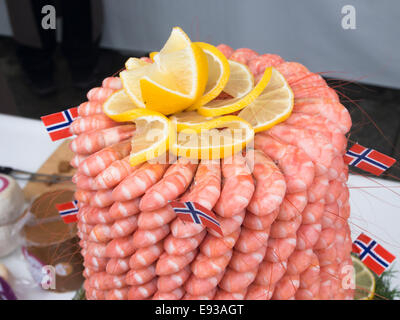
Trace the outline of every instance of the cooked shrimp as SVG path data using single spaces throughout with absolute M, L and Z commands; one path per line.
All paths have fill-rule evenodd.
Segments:
M 239 152 L 232 157 L 223 159 L 222 162 L 223 186 L 219 199 L 214 208 L 215 212 L 219 215 L 225 217 L 231 217 L 236 215 L 247 207 L 255 189 L 253 180 L 245 159 Z
M 226 236 L 230 234 L 236 230 L 242 225 L 245 215 L 245 211 L 243 209 L 243 211 L 236 215 L 230 218 L 225 218 L 218 216 L 217 217 L 220 224 L 221 232 L 222 230 L 222 235 L 217 232 L 214 230 L 209 230 L 209 233 L 217 237 Z
M 302 213 L 307 205 L 308 200 L 307 191 L 300 191 L 302 192 L 290 193 L 286 194 L 282 203 L 279 209 L 279 213 L 277 219 L 286 221 L 291 220 L 298 215 Z
M 124 274 L 129 271 L 129 258 L 110 258 L 108 262 L 106 268 L 106 272 L 113 275 L 119 275 Z
M 92 242 L 88 242 L 87 247 L 87 252 L 91 255 L 96 257 L 103 258 L 107 257 L 106 254 L 106 244 L 102 243 Z
M 326 248 L 322 249 L 316 251 L 319 261 L 321 267 L 329 265 L 335 262 L 336 258 L 336 248 L 335 243 L 332 243 L 331 245 Z
M 178 288 L 174 290 L 169 292 L 163 292 L 157 291 L 154 295 L 152 299 L 155 300 L 178 300 L 182 299 L 185 293 L 185 292 L 182 288 Z
M 163 225 L 163 226 L 155 229 L 149 230 L 144 230 L 138 229 L 134 234 L 132 239 L 132 243 L 136 249 L 147 247 L 151 245 L 155 244 L 166 237 L 169 234 L 170 230 L 169 225 Z
M 297 244 L 296 248 L 299 250 L 303 250 L 313 248 L 314 246 L 317 242 L 320 236 L 321 230 L 322 228 L 320 223 L 317 223 L 313 224 L 302 224 L 297 231 L 296 236 L 297 234 Z
M 157 282 L 156 278 L 153 279 L 145 284 L 136 286 L 132 286 L 129 290 L 128 295 L 128 299 L 131 300 L 141 300 L 149 298 L 156 292 L 157 288 L 156 284 Z
M 108 88 L 97 87 L 89 90 L 88 94 L 87 92 L 87 97 L 89 101 L 94 101 L 103 102 L 110 96 L 115 92 L 115 90 L 110 88 Z
M 138 219 L 137 215 L 133 215 L 126 218 L 124 218 L 120 219 L 114 222 L 111 228 L 111 236 L 114 238 L 122 237 L 130 235 L 137 229 L 138 225 Z
M 86 205 L 90 203 L 91 198 L 95 195 L 96 191 L 92 191 L 86 190 L 78 189 L 75 191 L 74 198 L 81 204 Z
M 256 57 L 250 60 L 249 59 L 248 65 L 250 70 L 254 76 L 261 74 L 263 74 L 266 68 L 270 67 L 274 67 L 284 62 L 284 61 L 279 55 L 273 54 L 263 54 L 261 55 Z
M 132 216 L 137 214 L 140 212 L 139 207 L 140 199 L 138 198 L 134 198 L 136 199 L 120 202 L 116 202 L 110 207 L 109 214 L 110 218 L 117 220 Z
M 325 206 L 325 201 L 326 200 L 322 199 L 317 202 L 312 203 L 308 203 L 307 205 L 302 212 L 302 224 L 312 224 L 320 221 L 321 218 L 324 212 Z
M 314 250 L 318 250 L 327 248 L 328 247 L 335 241 L 336 235 L 336 230 L 333 228 L 323 228 L 317 241 L 314 247 Z
M 93 154 L 83 161 L 79 167 L 77 172 L 81 172 L 88 176 L 94 177 L 100 173 L 115 161 L 120 160 L 126 157 L 130 153 L 131 149 L 131 141 L 128 139 L 103 149 Z
M 196 256 L 195 261 L 191 265 L 191 269 L 194 275 L 199 278 L 208 278 L 216 275 L 224 271 L 227 266 L 228 265 L 232 255 L 232 250 L 223 255 L 218 257 L 212 258 L 206 256 L 200 253 Z
M 107 224 L 112 222 L 115 220 L 109 215 L 109 211 L 108 208 L 96 208 L 88 206 L 82 206 L 79 211 L 78 213 L 78 217 L 80 221 L 84 223 L 93 225 L 100 224 Z
M 291 85 L 302 79 L 306 76 L 311 74 L 311 72 L 303 65 L 299 63 L 295 62 L 285 62 L 276 66 L 276 68 L 285 78 L 287 82 Z
M 90 234 L 89 237 L 90 240 L 96 242 L 107 242 L 112 239 L 111 234 L 111 224 L 97 224 L 93 229 Z
M 116 238 L 110 241 L 107 246 L 106 251 L 107 256 L 113 258 L 124 258 L 132 255 L 135 249 L 134 245 L 132 241 L 132 236 L 129 235 L 124 237 Z M 111 230 L 110 233 L 111 235 Z
M 270 286 L 266 287 L 259 285 L 253 283 L 248 287 L 245 299 L 248 300 L 270 300 L 272 296 L 274 289 L 275 288 Z
M 78 115 L 81 117 L 85 117 L 97 114 L 102 114 L 103 112 L 103 104 L 97 101 L 86 101 L 88 102 L 81 103 L 78 107 Z
M 221 280 L 225 272 L 224 271 L 214 276 L 207 278 L 198 278 L 193 274 L 191 274 L 189 278 L 186 282 L 184 286 L 184 288 L 188 294 L 196 296 L 196 295 L 199 296 L 204 295 L 216 288 L 218 284 Z
M 155 264 L 151 265 L 141 269 L 131 269 L 126 275 L 126 283 L 130 285 L 134 285 L 135 286 L 144 284 L 156 277 L 156 271 Z
M 135 252 L 131 257 L 129 262 L 129 266 L 133 269 L 140 269 L 149 265 L 156 261 L 161 255 L 163 252 L 163 245 L 162 241 L 160 241 L 155 244 L 142 248 L 137 249 Z
M 119 77 L 108 77 L 103 80 L 102 85 L 103 88 L 107 88 L 111 89 L 116 90 L 122 89 L 122 83 Z
M 87 253 L 85 254 L 84 255 L 82 251 L 82 255 L 84 256 L 84 266 L 90 268 L 95 271 L 98 272 L 103 271 L 107 268 L 106 267 L 108 261 L 108 258 L 99 258 L 91 255 Z
M 284 177 L 281 172 L 271 159 L 260 151 L 256 151 L 250 150 L 246 156 L 247 162 L 254 162 L 253 176 L 256 181 L 255 185 L 256 185 L 253 195 L 247 209 L 249 211 L 256 215 L 263 216 L 270 214 L 278 208 L 282 202 L 286 192 L 286 185 Z
M 73 177 L 72 178 L 72 182 L 75 183 L 78 189 L 89 190 L 97 190 L 97 188 L 95 185 L 95 180 L 93 177 L 89 177 L 81 173 L 75 173 Z
M 287 193 L 294 193 L 307 190 L 311 185 L 313 181 L 315 172 L 314 171 L 314 165 L 310 158 L 305 153 L 303 150 L 294 146 L 283 143 L 273 138 L 265 132 L 256 134 L 254 142 L 256 148 L 262 150 L 267 155 L 271 157 L 278 165 L 285 177 L 287 189 Z
M 103 129 L 87 132 L 81 134 L 71 141 L 70 146 L 71 150 L 76 153 L 83 154 L 91 154 L 100 150 L 104 148 L 132 137 L 135 131 L 135 125 L 122 125 L 109 128 Z
M 210 234 L 207 234 L 200 246 L 201 253 L 209 257 L 214 258 L 223 255 L 227 254 L 234 246 L 239 237 L 241 232 L 240 228 L 231 234 L 227 236 L 223 237 L 216 237 Z
M 214 299 L 217 300 L 244 300 L 245 296 L 246 296 L 247 288 L 246 289 L 240 292 L 236 292 L 234 293 L 228 292 L 222 289 L 218 289 L 215 295 Z
M 272 238 L 286 238 L 291 235 L 295 233 L 299 227 L 301 223 L 301 214 L 299 214 L 291 220 L 287 221 L 276 220 L 275 223 L 273 223 L 271 227 L 270 234 Z
M 161 179 L 165 171 L 168 167 L 168 164 L 163 164 L 146 162 L 136 170 L 125 178 L 118 186 L 114 188 L 113 194 L 113 198 L 117 201 L 125 201 L 134 199 L 142 195 L 153 185 Z
M 218 49 L 224 54 L 227 59 L 229 59 L 232 54 L 233 54 L 234 50 L 235 49 L 233 49 L 229 46 L 225 44 L 221 44 L 217 46 L 217 50 Z
M 277 217 L 279 212 L 279 208 L 272 213 L 265 216 L 259 216 L 255 215 L 250 212 L 246 211 L 245 218 L 243 222 L 243 226 L 249 229 L 253 230 L 257 230 L 259 231 L 267 229 L 275 220 Z
M 171 208 L 172 207 L 168 205 L 164 207 L 153 211 L 143 212 L 139 215 L 138 224 L 140 229 L 148 230 L 158 228 L 164 225 L 169 224 L 176 216 L 176 212 Z
M 193 162 L 185 158 L 181 157 L 172 165 L 167 170 L 161 180 L 151 187 L 147 189 L 141 200 L 140 207 L 141 211 L 152 211 L 163 207 L 168 204 L 168 202 L 175 199 L 185 191 L 191 182 L 197 167 L 197 164 L 191 163 Z
M 86 155 L 75 154 L 72 159 L 71 158 L 70 165 L 74 168 L 78 168 L 81 163 L 85 160 L 86 160 L 88 156 Z
M 325 202 L 326 204 L 330 204 L 334 202 L 338 199 L 344 188 L 344 184 L 341 181 L 337 180 L 333 180 L 329 182 L 329 184 L 327 192 L 325 196 Z
M 254 269 L 246 272 L 237 272 L 232 269 L 228 268 L 219 284 L 220 288 L 228 292 L 239 292 L 245 290 L 254 280 L 257 274 L 258 266 Z
M 243 253 L 234 249 L 233 253 L 229 266 L 232 269 L 238 272 L 247 272 L 256 268 L 263 261 L 266 251 L 266 246 L 263 246 L 257 250 L 253 252 L 247 253 Z
M 107 207 L 113 204 L 114 202 L 113 198 L 112 197 L 112 191 L 111 189 L 107 189 L 105 190 L 99 190 L 94 194 L 90 200 L 90 204 L 92 207 L 96 207 L 101 208 Z
M 112 275 L 105 272 L 100 272 L 95 274 L 90 277 L 89 282 L 90 286 L 98 290 L 106 290 L 122 288 L 126 286 L 125 275 Z
M 209 291 L 202 295 L 192 295 L 188 293 L 187 292 L 183 298 L 183 300 L 213 300 L 217 291 L 217 288 L 213 288 L 213 289 Z
M 312 184 L 308 190 L 308 201 L 312 203 L 314 203 L 322 199 L 327 195 L 329 188 L 329 183 L 328 176 L 326 173 L 325 175 L 321 175 L 314 178 L 314 180 Z
M 243 226 L 240 236 L 235 245 L 235 249 L 241 252 L 246 253 L 254 252 L 262 247 L 267 245 L 269 234 L 269 226 L 267 229 L 259 231 L 255 230 L 248 229 Z
M 300 274 L 303 272 L 310 266 L 312 259 L 314 256 L 313 250 L 311 249 L 302 250 L 296 249 L 289 258 L 287 264 L 287 274 L 290 275 L 295 275 Z
M 194 250 L 184 255 L 170 255 L 165 252 L 161 255 L 156 265 L 156 274 L 160 276 L 165 275 L 169 275 L 177 272 L 185 267 L 191 263 L 196 256 L 198 250 Z
M 248 48 L 239 48 L 233 52 L 229 59 L 232 60 L 239 62 L 243 64 L 246 64 L 251 60 L 259 56 L 259 54 L 253 50 Z
M 286 261 L 295 249 L 297 241 L 296 240 L 295 234 L 285 238 L 281 238 L 275 239 L 271 238 L 268 240 L 268 244 L 266 253 L 265 258 L 266 261 L 275 262 Z
M 190 238 L 177 238 L 170 234 L 165 238 L 164 243 L 164 248 L 167 253 L 173 255 L 184 255 L 198 247 L 203 240 L 207 233 L 204 229 L 203 231 Z
M 107 291 L 105 296 L 106 300 L 127 300 L 128 298 L 129 287 L 125 287 L 125 288 L 116 289 L 112 289 Z
M 272 300 L 287 300 L 293 297 L 299 287 L 300 283 L 300 279 L 299 275 L 286 275 L 276 284 L 275 289 L 272 298 Z
M 261 286 L 267 289 L 272 287 L 285 275 L 287 268 L 287 262 L 274 262 L 264 261 L 260 264 L 254 283 Z
M 115 122 L 108 117 L 104 114 L 96 114 L 78 118 L 71 123 L 70 128 L 70 132 L 75 135 L 79 135 L 94 130 L 110 128 L 119 125 L 119 123 Z
M 175 273 L 158 277 L 157 284 L 158 291 L 163 292 L 169 292 L 174 290 L 180 287 L 184 284 L 191 274 L 189 266 L 186 266 L 180 270 Z

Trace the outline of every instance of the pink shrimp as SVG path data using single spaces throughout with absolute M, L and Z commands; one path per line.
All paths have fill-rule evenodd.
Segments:
M 296 249 L 289 258 L 287 264 L 287 274 L 290 275 L 295 275 L 300 274 L 303 272 L 310 266 L 312 259 L 314 256 L 313 250 L 311 249 L 302 250 Z
M 93 229 L 90 234 L 89 237 L 90 240 L 96 242 L 107 242 L 112 239 L 111 234 L 111 224 L 97 224 Z
M 154 279 L 150 281 L 145 284 L 137 286 L 132 286 L 129 290 L 128 295 L 128 299 L 131 300 L 140 300 L 149 298 L 156 292 L 157 288 L 157 281 L 154 277 Z
M 102 243 L 92 242 L 88 242 L 87 248 L 87 252 L 93 256 L 101 258 L 105 258 L 106 256 L 106 244 Z
M 217 300 L 244 300 L 244 299 L 246 295 L 247 289 L 240 292 L 231 293 L 221 289 L 218 289 L 216 294 L 215 295 L 214 299 Z
M 326 85 L 324 86 L 319 86 L 296 89 L 296 87 L 293 91 L 295 98 L 295 99 L 308 98 L 323 98 L 330 99 L 336 102 L 339 102 L 339 98 L 335 90 Z
M 248 229 L 261 231 L 266 229 L 274 222 L 278 215 L 279 211 L 279 208 L 272 213 L 268 215 L 264 216 L 259 216 L 255 215 L 250 212 L 246 211 L 245 218 L 242 225 Z
M 93 177 L 97 175 L 105 169 L 115 161 L 120 160 L 130 154 L 131 148 L 131 141 L 128 139 L 103 149 L 93 154 L 83 161 L 79 167 L 77 172 L 81 172 L 88 176 L 92 176 Z
M 167 253 L 173 255 L 184 255 L 198 247 L 203 240 L 206 235 L 207 231 L 203 229 L 203 231 L 190 238 L 175 238 L 172 234 L 168 235 L 164 242 L 164 248 Z
M 133 269 L 140 269 L 149 265 L 156 261 L 161 255 L 163 252 L 163 245 L 162 241 L 161 241 L 147 247 L 137 249 L 135 252 L 131 257 L 129 262 L 129 266 Z
M 185 292 L 182 288 L 178 288 L 174 290 L 169 292 L 163 292 L 157 291 L 154 295 L 152 299 L 155 300 L 178 300 L 182 299 L 185 293 Z
M 344 163 L 342 155 L 339 155 L 333 159 L 331 166 L 328 171 L 328 178 L 329 180 L 333 180 L 338 179 L 342 181 L 344 182 L 348 179 L 346 179 L 343 181 L 341 175 L 345 166 L 344 167 Z
M 134 270 L 136 269 L 131 269 L 126 275 L 126 283 L 130 285 L 134 285 L 135 286 L 144 284 L 156 277 L 156 271 L 155 264 L 146 267 L 142 269 Z
M 112 197 L 112 191 L 111 189 L 107 189 L 105 190 L 100 190 L 96 192 L 90 200 L 90 204 L 92 207 L 96 207 L 101 208 L 107 207 L 113 204 L 114 202 L 113 198 Z
M 276 68 L 285 78 L 287 82 L 291 85 L 302 79 L 306 76 L 311 74 L 311 72 L 303 65 L 299 63 L 295 62 L 285 62 L 276 66 Z
M 110 96 L 115 92 L 115 90 L 110 88 L 95 87 L 95 88 L 90 89 L 88 93 L 87 92 L 87 97 L 89 101 L 94 101 L 103 102 Z
M 302 224 L 312 224 L 320 221 L 321 218 L 324 212 L 325 206 L 325 201 L 326 200 L 322 199 L 317 202 L 311 203 L 308 204 L 301 213 L 302 215 Z
M 333 180 L 329 182 L 328 190 L 325 197 L 325 202 L 326 204 L 330 204 L 336 201 L 339 197 L 342 192 L 344 184 L 338 180 Z
M 302 224 L 297 231 L 297 244 L 296 248 L 299 250 L 303 250 L 313 248 L 314 246 L 317 242 L 320 236 L 321 230 L 322 228 L 320 223 L 317 223 L 313 224 Z
M 97 114 L 102 114 L 103 112 L 103 107 L 102 103 L 95 101 L 88 101 L 81 103 L 78 107 L 78 115 L 81 117 L 85 117 Z
M 177 272 L 185 267 L 191 263 L 196 256 L 198 250 L 194 250 L 184 255 L 170 255 L 165 252 L 161 255 L 156 265 L 156 274 L 160 276 L 173 274 Z
M 168 205 L 164 207 L 153 211 L 143 212 L 139 215 L 138 224 L 139 228 L 142 229 L 146 229 L 146 230 L 158 228 L 166 224 L 168 224 L 176 217 L 176 213 L 175 212 L 171 207 L 172 206 Z
M 140 167 L 140 165 L 135 166 L 131 166 L 129 162 L 129 155 L 121 160 L 116 160 L 109 166 L 104 170 L 97 175 L 94 180 L 94 186 L 98 189 L 106 189 L 115 187 L 117 185 L 130 174 L 132 173 Z
M 337 219 L 339 219 L 339 207 L 337 203 L 333 202 L 333 203 L 325 205 L 325 210 L 323 215 L 321 219 L 321 222 L 322 228 L 326 228 L 333 227 Z
M 86 253 L 85 255 L 84 253 L 84 266 L 90 268 L 95 271 L 98 272 L 103 271 L 107 268 L 106 267 L 108 260 L 108 258 L 99 258 Z
M 118 186 L 114 188 L 113 194 L 113 198 L 117 201 L 122 201 L 131 200 L 136 198 L 142 195 L 153 185 L 162 178 L 163 175 L 168 166 L 167 164 L 163 164 L 146 162 L 139 168 L 125 178 Z
M 114 238 L 122 237 L 130 235 L 137 229 L 138 225 L 138 218 L 135 214 L 126 218 L 123 218 L 118 220 L 114 222 L 111 228 L 111 236 Z
M 275 223 L 273 223 L 271 227 L 270 234 L 272 238 L 286 238 L 291 235 L 295 233 L 299 227 L 301 223 L 301 214 L 299 214 L 291 220 L 287 221 L 276 220 Z
M 333 228 L 324 228 L 322 230 L 318 240 L 314 247 L 314 250 L 318 250 L 326 248 L 330 246 L 334 241 L 336 237 L 336 230 Z
M 271 286 L 266 287 L 252 283 L 248 288 L 245 299 L 248 300 L 270 300 L 272 297 L 274 289 L 274 287 L 269 287 Z
M 293 297 L 299 287 L 300 283 L 300 279 L 299 275 L 286 275 L 276 284 L 273 296 L 272 295 L 272 300 L 287 300 Z
M 273 54 L 263 54 L 261 55 L 256 57 L 250 60 L 249 61 L 248 65 L 250 70 L 254 76 L 255 76 L 259 74 L 263 74 L 266 68 L 270 67 L 274 67 L 284 62 L 284 61 L 279 55 Z
M 239 292 L 245 290 L 254 280 L 257 274 L 258 267 L 254 269 L 246 272 L 237 272 L 232 269 L 228 268 L 219 284 L 220 288 L 228 292 Z
M 192 180 L 197 167 L 197 164 L 192 163 L 191 161 L 185 158 L 181 157 L 174 164 L 169 167 L 163 176 L 162 179 L 146 191 L 141 200 L 140 207 L 141 211 L 152 211 L 164 207 L 170 200 L 174 200 L 186 190 Z
M 108 208 L 96 208 L 88 206 L 85 206 L 81 207 L 78 213 L 79 220 L 84 223 L 93 225 L 100 224 L 107 224 L 113 222 L 114 220 L 109 214 Z
M 132 255 L 135 249 L 134 245 L 132 241 L 132 237 L 130 235 L 124 237 L 116 238 L 110 241 L 107 246 L 106 251 L 107 256 L 113 258 L 124 258 Z
M 246 64 L 251 60 L 259 56 L 259 54 L 253 50 L 248 48 L 239 48 L 233 52 L 229 59 L 235 61 L 239 62 L 243 64 Z
M 232 250 L 223 255 L 218 257 L 212 258 L 206 256 L 201 253 L 197 254 L 195 261 L 191 265 L 191 269 L 194 275 L 199 278 L 208 278 L 216 275 L 224 271 L 227 266 L 228 265 L 232 255 Z
M 196 295 L 201 296 L 199 295 L 204 295 L 216 288 L 218 284 L 222 278 L 224 274 L 224 272 L 222 272 L 214 276 L 207 278 L 197 278 L 193 273 L 185 283 L 184 287 L 187 293 L 191 295 Z
M 229 46 L 225 44 L 220 44 L 217 46 L 217 50 L 218 49 L 224 54 L 227 59 L 229 59 L 232 54 L 233 54 L 234 50 L 235 49 L 233 49 Z
M 78 220 L 77 226 L 79 231 L 80 231 L 86 234 L 90 234 L 91 230 L 93 229 L 94 225 L 83 223 L 85 222 L 79 221 Z
M 290 236 L 285 238 L 280 238 L 276 239 L 270 238 L 268 241 L 267 252 L 266 250 L 265 260 L 271 262 L 275 262 L 286 261 L 290 255 L 291 255 L 295 248 L 297 243 L 295 235 L 294 234 Z
M 316 175 L 325 174 L 330 166 L 335 155 L 334 147 L 322 133 L 305 129 L 294 127 L 281 123 L 271 128 L 268 132 L 271 135 L 288 143 L 296 146 L 301 149 L 314 161 L 315 165 Z
M 91 191 L 87 190 L 77 189 L 75 192 L 74 197 L 82 206 L 82 204 L 86 205 L 90 203 L 91 198 L 95 195 L 96 191 Z
M 246 156 L 248 162 L 252 162 L 254 159 L 254 165 L 253 176 L 256 181 L 256 187 L 247 209 L 249 211 L 256 215 L 262 216 L 270 214 L 278 208 L 282 202 L 286 192 L 286 183 L 283 174 L 269 157 L 264 155 L 261 151 L 249 151 Z
M 285 274 L 287 270 L 287 261 L 279 262 L 274 262 L 264 261 L 260 264 L 254 283 L 263 287 L 267 289 L 273 287 Z
M 75 154 L 72 159 L 71 158 L 70 165 L 74 168 L 78 168 L 81 163 L 85 160 L 86 160 L 88 156 L 86 155 Z
M 206 294 L 198 295 L 192 295 L 188 293 L 187 292 L 183 298 L 183 300 L 213 300 L 217 291 L 217 289 L 216 287 L 211 290 L 205 293 Z
M 95 185 L 95 181 L 93 177 L 89 177 L 81 173 L 75 173 L 73 177 L 72 178 L 72 182 L 76 184 L 77 188 L 85 190 L 97 190 L 96 186 Z
M 326 87 L 327 85 L 326 81 L 318 74 L 312 73 L 310 73 L 292 83 L 291 86 L 292 90 L 295 91 L 305 88 L 307 88 Z
M 134 234 L 132 240 L 132 242 L 137 249 L 146 247 L 155 244 L 166 237 L 169 234 L 170 230 L 169 225 L 164 225 L 164 226 L 151 230 L 144 230 L 138 229 Z
M 83 154 L 91 154 L 100 150 L 104 148 L 132 137 L 135 131 L 135 125 L 123 125 L 119 126 L 87 132 L 81 134 L 71 141 L 70 146 L 71 150 L 76 153 Z
M 87 132 L 100 129 L 104 129 L 114 127 L 118 125 L 118 123 L 112 120 L 104 114 L 94 114 L 86 117 L 78 118 L 71 123 L 70 128 L 70 132 L 75 135 L 79 135 Z
M 129 258 L 110 258 L 108 262 L 106 268 L 106 272 L 113 275 L 119 275 L 127 273 L 129 270 Z
M 90 286 L 98 290 L 106 290 L 122 288 L 126 286 L 125 275 L 112 275 L 105 272 L 100 272 L 95 274 L 90 277 L 89 282 Z
M 182 286 L 190 276 L 190 269 L 188 265 L 175 273 L 158 277 L 157 284 L 158 291 L 163 292 L 169 292 L 174 290 Z
M 243 253 L 248 253 L 253 252 L 257 250 L 266 245 L 268 240 L 269 234 L 269 227 L 266 229 L 260 231 L 247 229 L 248 228 L 243 227 L 240 236 L 235 245 L 235 249 Z
M 117 289 L 112 289 L 107 291 L 105 296 L 106 300 L 127 300 L 128 298 L 128 296 L 129 288 L 127 287 L 123 288 Z
M 329 265 L 335 262 L 336 258 L 336 248 L 335 243 L 332 243 L 331 245 L 326 248 L 322 249 L 316 251 L 320 264 L 321 267 Z
M 87 285 L 88 281 L 86 281 L 84 282 L 84 286 L 86 293 L 86 298 L 89 300 L 105 300 L 107 291 L 102 290 L 98 290 L 91 287 L 92 286 Z
M 289 193 L 294 193 L 304 191 L 309 188 L 313 181 L 314 177 L 314 165 L 310 158 L 306 155 L 304 151 L 294 146 L 282 143 L 263 132 L 256 134 L 254 142 L 256 148 L 262 150 L 267 155 L 271 157 L 278 165 L 285 176 L 287 191 Z
M 316 202 L 324 198 L 328 191 L 329 187 L 329 183 L 328 176 L 326 175 L 321 175 L 316 177 L 315 176 L 313 183 L 308 190 L 308 201 L 312 203 Z
M 347 109 L 340 103 L 334 100 L 332 100 L 325 98 L 320 97 L 316 98 L 308 98 L 296 99 L 293 111 L 298 112 L 310 114 L 318 114 L 328 119 L 333 123 L 340 129 L 343 134 L 347 133 L 350 129 L 352 124 L 351 118 Z
M 217 214 L 224 217 L 231 217 L 239 213 L 247 207 L 253 194 L 255 188 L 251 174 L 244 157 L 238 153 L 231 157 L 222 160 L 223 186 L 221 194 L 218 201 L 215 206 L 214 209 Z
M 83 276 L 85 277 L 85 279 L 91 278 L 90 277 L 96 273 L 93 269 L 85 267 L 83 272 Z
M 122 83 L 119 77 L 108 77 L 103 80 L 102 85 L 103 88 L 107 88 L 111 89 L 116 90 L 122 89 Z
M 222 232 L 222 236 L 226 236 L 230 234 L 236 230 L 242 225 L 245 215 L 245 210 L 243 210 L 243 211 L 236 215 L 230 218 L 217 217 L 220 224 L 220 227 Z M 209 230 L 208 232 L 213 235 L 217 237 L 221 237 L 221 235 L 217 232 L 213 230 Z
M 263 261 L 266 251 L 266 246 L 262 246 L 262 247 L 255 251 L 248 253 L 241 253 L 240 251 L 234 250 L 233 255 L 230 262 L 229 267 L 234 270 L 238 272 L 247 272 L 251 270 L 256 268 Z
M 137 214 L 140 212 L 139 208 L 140 198 L 135 198 L 135 199 L 122 202 L 114 202 L 114 204 L 110 207 L 109 214 L 110 218 L 117 220 L 132 216 Z
M 290 193 L 286 194 L 282 203 L 279 209 L 279 213 L 277 219 L 286 221 L 291 220 L 298 215 L 301 214 L 307 205 L 308 197 L 305 191 L 294 193 Z
M 231 234 L 227 236 L 223 237 L 216 237 L 210 234 L 207 234 L 200 246 L 201 253 L 207 256 L 212 258 L 221 256 L 228 253 L 234 246 L 239 237 L 241 232 L 241 228 L 239 228 Z

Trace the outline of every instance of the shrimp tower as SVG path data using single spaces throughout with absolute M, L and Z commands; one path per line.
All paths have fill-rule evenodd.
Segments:
M 87 95 L 88 100 L 78 107 L 79 117 L 71 126 L 71 132 L 76 135 L 70 146 L 75 155 L 70 163 L 78 170 L 73 178 L 76 188 L 75 198 L 79 201 L 78 230 L 84 263 L 86 299 L 349 299 L 353 299 L 353 290 L 346 288 L 346 280 L 352 267 L 350 231 L 347 220 L 350 214 L 349 193 L 347 185 L 348 169 L 342 159 L 348 142 L 345 135 L 351 128 L 351 118 L 334 90 L 328 87 L 324 79 L 297 62 L 285 62 L 280 56 L 273 54 L 260 54 L 245 48 L 234 50 L 226 45 L 218 45 L 218 49 L 230 60 L 246 64 L 257 80 L 268 67 L 273 67 L 286 79 L 294 96 L 293 110 L 286 120 L 254 135 L 254 148 L 241 151 L 227 158 L 207 160 L 202 159 L 195 163 L 182 156 L 167 164 L 148 161 L 132 166 L 129 160 L 134 144 L 136 124 L 111 120 L 102 110 L 106 99 L 123 87 L 119 77 L 107 77 L 100 87 L 91 89 Z M 171 207 L 170 202 L 177 199 L 181 201 L 193 201 L 212 211 L 219 221 L 222 234 L 198 224 L 182 221 Z M 141 58 L 146 62 L 151 62 L 150 58 Z

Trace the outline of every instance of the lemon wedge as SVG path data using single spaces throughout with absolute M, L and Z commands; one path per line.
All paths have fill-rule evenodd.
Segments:
M 119 122 L 123 122 L 126 117 L 126 112 L 134 109 L 138 108 L 133 102 L 130 98 L 125 92 L 124 90 L 118 90 L 111 95 L 103 104 L 103 110 L 106 115 L 113 120 Z
M 281 73 L 274 68 L 272 68 L 272 73 L 271 78 L 261 94 L 251 103 L 243 109 L 241 111 L 238 116 L 249 122 L 254 128 L 255 132 L 264 131 L 285 120 L 289 117 L 292 111 L 294 95 L 289 85 Z
M 195 128 L 187 128 L 179 132 L 174 142 L 170 146 L 171 152 L 178 156 L 180 156 L 192 159 L 218 159 L 228 157 L 242 150 L 254 137 L 254 131 L 250 124 L 236 116 L 227 116 L 221 121 L 215 121 L 213 124 L 213 128 L 209 128 L 199 131 Z
M 224 55 L 215 47 L 207 43 L 199 42 L 194 43 L 199 46 L 203 51 L 206 55 L 208 64 L 208 79 L 203 96 L 199 99 L 190 107 L 186 110 L 196 110 L 200 106 L 204 105 L 218 96 L 226 86 L 229 79 L 230 69 L 228 61 Z
M 356 286 L 354 298 L 356 300 L 372 300 L 374 296 L 375 290 L 375 277 L 369 269 L 361 260 L 353 256 L 351 256 L 355 272 L 355 280 Z
M 195 100 L 202 96 L 204 92 L 208 76 L 208 68 L 207 59 L 202 49 L 190 41 L 186 34 L 179 28 L 174 28 L 168 40 L 161 51 L 153 57 L 155 61 L 151 64 L 139 68 L 121 71 L 120 76 L 124 89 L 138 107 L 147 108 L 167 115 L 181 111 L 193 104 Z
M 197 108 L 197 110 L 201 115 L 211 117 L 232 113 L 242 109 L 251 103 L 262 92 L 270 80 L 271 74 L 271 70 L 266 69 L 266 70 L 263 76 L 256 86 L 254 88 L 254 78 L 247 66 L 237 62 L 229 60 L 230 70 L 230 76 L 227 84 L 223 90 L 223 91 L 233 98 L 221 100 L 215 99 Z
M 175 132 L 174 127 L 169 119 L 162 114 L 156 111 L 140 108 L 136 108 L 124 112 L 114 117 L 115 120 L 121 122 L 134 122 L 136 126 L 135 134 L 132 138 L 132 147 L 129 161 L 132 166 L 157 158 L 167 152 L 170 144 L 174 142 L 175 138 Z
M 200 127 L 206 122 L 215 118 L 211 117 L 206 117 L 199 114 L 195 111 L 185 111 L 173 115 L 168 118 L 172 121 L 171 122 L 176 126 L 178 132 L 183 130 L 186 129 L 192 129 L 196 130 L 199 126 Z

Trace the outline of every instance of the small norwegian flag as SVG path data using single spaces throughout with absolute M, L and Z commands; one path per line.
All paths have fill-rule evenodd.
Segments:
M 204 225 L 206 227 L 208 227 L 217 232 L 221 235 L 223 235 L 220 225 L 214 213 L 206 208 L 195 202 L 188 201 L 186 202 L 173 201 L 169 203 L 173 209 L 177 214 L 180 218 L 182 220 Z
M 41 117 L 42 122 L 43 122 L 50 137 L 52 141 L 56 141 L 62 139 L 72 136 L 72 134 L 69 129 L 71 124 L 78 116 L 78 108 L 74 107 L 66 110 L 48 115 Z
M 70 223 L 77 222 L 77 214 L 79 210 L 78 206 L 78 202 L 77 200 L 73 200 L 73 201 L 65 203 L 60 204 L 56 204 L 56 207 L 59 212 L 60 215 L 65 223 Z
M 381 275 L 389 266 L 395 259 L 395 256 L 388 251 L 375 241 L 366 235 L 362 233 L 358 237 L 352 244 L 352 251 L 359 255 L 360 260 L 369 268 L 378 275 Z
M 344 156 L 344 161 L 349 165 L 359 168 L 363 170 L 374 174 L 378 176 L 380 175 L 394 164 L 396 160 L 371 148 L 367 148 L 358 144 L 354 144 L 346 153 Z

